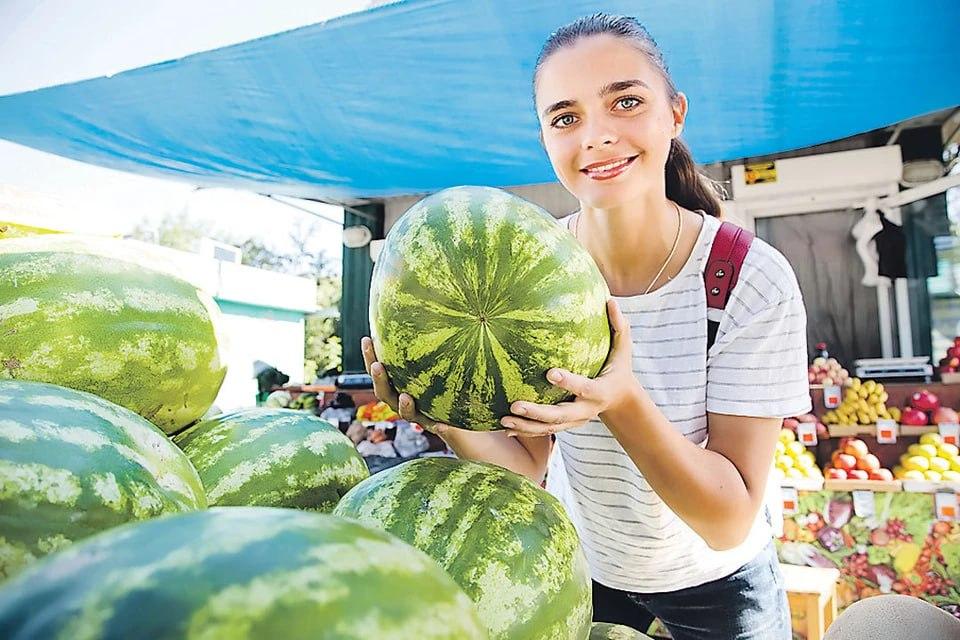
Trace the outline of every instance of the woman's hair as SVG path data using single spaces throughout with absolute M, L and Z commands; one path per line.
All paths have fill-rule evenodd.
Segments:
M 653 38 L 642 24 L 634 17 L 597 13 L 579 19 L 560 28 L 551 35 L 543 46 L 537 59 L 534 74 L 534 83 L 542 65 L 552 54 L 587 37 L 599 35 L 611 35 L 626 40 L 646 56 L 660 73 L 668 90 L 671 102 L 676 100 L 678 92 L 671 78 L 662 54 Z M 666 196 L 683 207 L 692 210 L 700 209 L 715 217 L 721 217 L 721 197 L 725 192 L 719 184 L 698 172 L 689 149 L 678 137 L 671 141 L 671 146 L 665 167 Z

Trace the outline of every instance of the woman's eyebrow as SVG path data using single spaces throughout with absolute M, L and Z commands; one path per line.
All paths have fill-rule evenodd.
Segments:
M 650 88 L 648 84 L 638 79 L 631 79 L 612 82 L 602 87 L 598 94 L 601 98 L 613 93 L 636 87 Z M 556 102 L 549 106 L 542 112 L 542 116 L 546 117 L 555 112 L 567 108 L 572 107 L 576 105 L 576 101 L 567 99 Z

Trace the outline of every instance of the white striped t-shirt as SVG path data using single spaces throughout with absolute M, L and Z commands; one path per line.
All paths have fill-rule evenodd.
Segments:
M 706 354 L 707 314 L 703 269 L 720 222 L 706 214 L 694 251 L 677 277 L 650 294 L 616 298 L 632 329 L 634 372 L 655 403 L 680 433 L 703 447 L 708 437 L 707 412 L 758 417 L 789 417 L 810 411 L 807 365 L 805 309 L 794 272 L 782 254 L 758 238 L 753 241 L 725 311 L 715 310 L 720 323 L 713 348 Z M 547 489 L 562 501 L 578 531 L 595 580 L 614 589 L 645 593 L 675 591 L 727 576 L 756 556 L 772 537 L 762 508 L 745 542 L 732 550 L 714 551 L 660 499 L 603 423 L 596 419 L 585 426 L 559 433 L 548 471 Z

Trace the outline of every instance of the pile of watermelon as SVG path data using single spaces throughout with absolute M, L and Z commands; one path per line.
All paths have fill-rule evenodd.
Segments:
M 0 627 L 8 638 L 84 637 L 238 638 L 587 640 L 591 635 L 592 601 L 589 575 L 576 531 L 558 501 L 524 477 L 488 464 L 443 458 L 415 460 L 371 477 L 353 444 L 336 427 L 307 413 L 267 407 L 208 417 L 225 375 L 220 313 L 213 299 L 138 243 L 64 235 L 0 239 L 0 507 Z M 498 189 L 448 189 L 417 204 L 391 231 L 374 279 L 370 314 L 377 347 L 397 386 L 414 394 L 430 416 L 477 430 L 491 430 L 516 398 L 556 403 L 564 397 L 542 379 L 555 366 L 595 376 L 606 358 L 610 337 L 605 312 L 606 288 L 589 256 L 542 211 Z

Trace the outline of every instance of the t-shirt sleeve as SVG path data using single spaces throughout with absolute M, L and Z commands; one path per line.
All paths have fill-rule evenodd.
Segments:
M 766 264 L 767 268 L 745 270 L 733 291 L 720 323 L 716 341 L 709 354 L 707 370 L 707 412 L 756 417 L 787 417 L 801 415 L 812 410 L 807 371 L 806 314 L 801 293 L 794 274 L 787 261 L 778 255 Z

